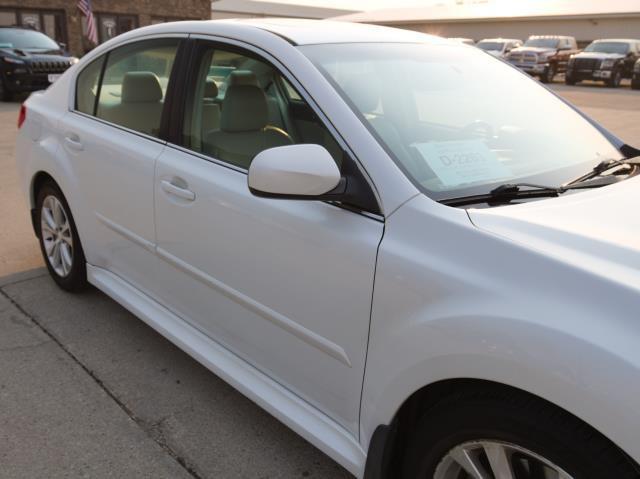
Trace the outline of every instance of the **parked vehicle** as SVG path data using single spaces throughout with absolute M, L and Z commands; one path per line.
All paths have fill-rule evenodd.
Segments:
M 61 74 L 79 60 L 65 52 L 63 47 L 42 33 L 30 29 L 15 27 L 0 27 L 0 101 L 9 101 L 14 93 L 30 92 L 44 89 L 59 78 Z
M 522 46 L 522 41 L 517 39 L 510 39 L 496 38 L 494 39 L 486 39 L 482 40 L 476 44 L 477 47 L 488 52 L 491 55 L 501 58 L 505 58 L 514 48 L 518 48 Z
M 635 90 L 636 90 L 640 89 L 640 60 L 637 60 L 634 66 L 633 74 L 631 84 L 631 88 Z
M 508 61 L 531 75 L 539 77 L 543 83 L 551 83 L 557 74 L 565 72 L 570 56 L 579 52 L 575 38 L 567 36 L 555 36 L 551 35 L 541 36 L 536 35 L 530 37 L 522 47 L 513 49 L 507 56 Z
M 639 219 L 628 211 L 640 198 L 639 151 L 622 142 L 526 75 L 478 50 L 419 33 L 376 26 L 321 21 L 263 20 L 166 23 L 129 32 L 98 46 L 43 93 L 31 95 L 21 109 L 16 154 L 19 173 L 48 271 L 59 286 L 72 292 L 91 282 L 360 478 L 636 478 L 640 456 L 640 347 L 640 271 Z M 221 101 L 214 77 L 224 77 L 226 91 Z
M 588 45 L 583 52 L 571 56 L 569 60 L 565 80 L 565 84 L 572 85 L 583 80 L 592 80 L 603 81 L 610 87 L 617 88 L 623 78 L 632 78 L 635 63 L 640 57 L 640 40 L 626 39 L 608 39 L 606 40 L 597 40 Z
M 453 41 L 460 43 L 472 46 L 475 45 L 475 41 L 472 39 L 468 38 L 453 37 L 447 39 Z

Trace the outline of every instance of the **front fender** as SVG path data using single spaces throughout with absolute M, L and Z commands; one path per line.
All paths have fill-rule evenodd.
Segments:
M 365 449 L 377 425 L 390 424 L 404 402 L 417 390 L 443 380 L 464 378 L 487 380 L 522 389 L 559 406 L 585 421 L 608 437 L 637 461 L 640 457 L 640 443 L 636 440 L 640 417 L 636 404 L 640 391 L 640 349 L 636 346 L 640 333 L 640 321 L 629 313 L 640 308 L 637 291 L 585 272 L 563 262 L 475 228 L 470 222 L 451 221 L 450 208 L 435 204 L 425 197 L 416 197 L 388 219 L 380 249 L 376 276 L 370 339 L 361 410 L 361 438 Z

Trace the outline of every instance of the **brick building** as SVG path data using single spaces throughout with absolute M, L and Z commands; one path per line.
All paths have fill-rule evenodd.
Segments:
M 211 19 L 211 0 L 92 0 L 93 9 L 96 19 L 99 41 L 103 42 L 121 33 L 139 27 L 151 24 L 177 20 Z M 0 0 L 0 26 L 10 26 L 17 25 L 34 28 L 45 33 L 59 42 L 67 45 L 72 54 L 80 56 L 93 47 L 84 35 L 85 25 L 84 18 L 77 7 L 77 0 Z

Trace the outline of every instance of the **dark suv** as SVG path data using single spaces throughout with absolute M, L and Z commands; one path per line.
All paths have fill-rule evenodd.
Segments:
M 632 78 L 634 65 L 640 57 L 640 40 L 630 39 L 608 39 L 604 40 L 597 40 L 588 45 L 583 52 L 572 56 L 569 61 L 565 78 L 566 84 L 573 85 L 582 80 L 592 80 L 603 81 L 610 87 L 618 87 L 623 78 Z
M 30 29 L 14 27 L 0 27 L 0 100 L 5 101 L 10 100 L 14 93 L 29 92 L 45 89 L 52 83 L 65 71 L 79 60 L 65 52 L 63 47 L 44 34 Z
M 578 52 L 577 43 L 574 37 L 553 35 L 537 35 L 529 37 L 523 46 L 512 50 L 507 56 L 507 60 L 522 70 L 534 76 L 538 76 L 543 83 L 551 83 L 557 74 L 565 72 L 566 67 L 570 56 Z

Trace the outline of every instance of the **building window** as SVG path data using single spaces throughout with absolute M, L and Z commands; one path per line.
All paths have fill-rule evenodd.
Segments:
M 122 15 L 107 13 L 96 13 L 96 15 L 98 26 L 99 40 L 101 43 L 121 34 L 134 29 L 138 27 L 138 17 L 134 15 Z
M 59 43 L 67 43 L 67 36 L 64 12 L 58 11 L 31 9 L 4 9 L 0 10 L 0 26 L 19 26 L 36 30 L 45 34 Z

